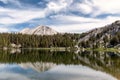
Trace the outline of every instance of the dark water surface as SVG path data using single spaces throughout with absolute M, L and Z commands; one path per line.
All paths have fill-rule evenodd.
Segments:
M 59 51 L 41 50 L 30 50 L 25 49 L 21 50 L 11 50 L 5 51 L 1 50 L 0 53 L 0 80 L 120 80 L 120 53 L 110 52 L 87 52 L 89 51 L 81 52 L 77 52 Z

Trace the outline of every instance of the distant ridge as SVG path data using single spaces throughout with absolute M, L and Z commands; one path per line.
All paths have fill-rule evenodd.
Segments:
M 119 40 L 120 36 L 119 38 L 120 32 L 120 20 L 118 20 L 110 24 L 103 27 L 94 29 L 83 34 L 83 35 L 79 40 L 77 44 L 78 45 L 79 45 L 84 42 L 87 44 L 90 44 L 90 46 L 93 45 L 103 44 L 108 47 L 113 46 L 119 45 L 120 44 Z M 115 40 L 114 42 L 112 41 Z
M 58 33 L 58 32 L 47 26 L 39 26 L 37 27 L 32 29 L 26 28 L 19 32 L 23 34 L 27 34 L 32 35 L 32 34 L 39 35 L 53 35 Z

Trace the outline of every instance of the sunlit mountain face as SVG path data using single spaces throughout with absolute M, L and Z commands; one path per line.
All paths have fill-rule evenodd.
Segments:
M 16 80 L 24 79 L 27 80 L 40 80 L 38 79 L 45 80 L 69 80 L 67 79 L 74 80 L 80 80 L 78 79 L 87 80 L 118 80 L 120 79 L 119 74 L 120 76 L 119 69 L 120 64 L 119 57 L 119 53 L 111 52 L 87 52 L 89 51 L 75 53 L 73 52 L 63 51 L 37 50 L 22 50 L 21 53 L 16 52 L 14 53 L 9 53 L 12 51 L 1 51 L 0 58 L 0 79 L 6 79 L 11 80 L 9 79 Z M 7 75 L 5 76 L 2 75 Z
M 80 33 L 85 32 L 94 28 L 102 27 L 103 26 L 111 23 L 117 20 L 119 20 L 120 16 L 119 14 L 120 12 L 120 4 L 119 6 L 120 1 L 119 0 L 113 1 L 115 0 L 110 0 L 109 3 L 105 0 L 68 0 L 28 0 L 0 0 L 0 32 L 18 32 L 25 28 L 35 28 L 36 26 L 43 25 L 48 26 L 54 29 L 59 32 L 78 33 Z

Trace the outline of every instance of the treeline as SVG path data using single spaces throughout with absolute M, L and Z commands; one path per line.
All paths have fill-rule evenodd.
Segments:
M 11 45 L 12 44 L 21 45 L 21 47 L 26 48 L 35 48 L 44 47 L 48 48 L 53 47 L 74 47 L 74 46 L 79 38 L 79 35 L 77 34 L 58 34 L 54 35 L 50 36 L 52 35 L 46 35 L 42 36 L 38 35 L 40 36 L 36 35 L 25 35 L 21 34 L 9 33 L 1 33 L 0 36 L 0 48 L 6 47 L 10 47 Z
M 117 32 L 110 41 L 110 44 L 114 46 L 118 45 L 119 43 L 120 45 L 120 32 Z

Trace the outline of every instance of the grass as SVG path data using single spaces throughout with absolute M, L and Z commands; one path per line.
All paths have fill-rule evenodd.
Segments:
M 89 51 L 93 50 L 91 51 L 97 51 L 110 52 L 120 52 L 120 50 L 116 48 L 94 48 L 96 49 L 89 48 L 84 49 Z
M 44 50 L 51 50 L 56 51 L 54 50 L 58 51 L 56 50 L 61 51 L 69 50 L 67 48 L 63 47 L 52 47 L 50 48 L 22 48 L 25 49 L 31 49 Z
M 67 51 L 65 50 L 69 51 L 67 50 L 74 51 L 77 49 L 66 47 L 52 47 L 50 48 L 21 48 L 24 49 L 33 49 L 42 50 L 46 50 L 59 51 Z M 114 48 L 93 48 L 95 49 L 91 48 L 84 48 L 84 50 L 89 51 L 96 51 L 109 52 L 120 52 L 120 49 Z M 81 47 L 80 50 L 83 50 Z M 7 48 L 10 49 L 12 48 Z

